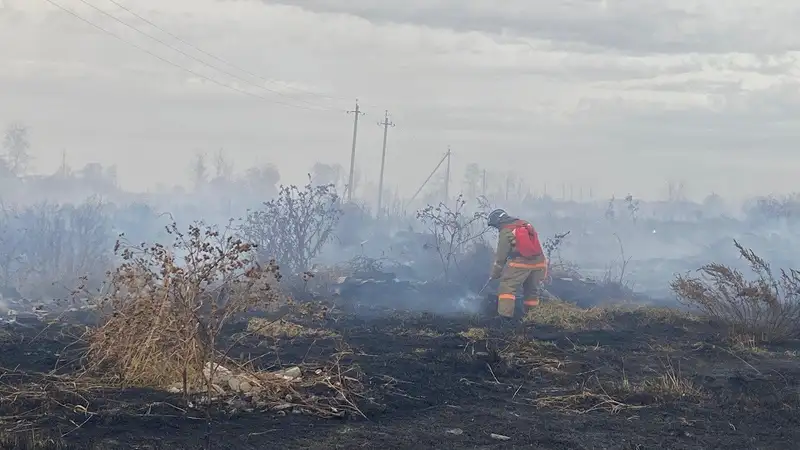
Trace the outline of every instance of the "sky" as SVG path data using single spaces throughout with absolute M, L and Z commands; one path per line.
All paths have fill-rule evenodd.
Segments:
M 122 187 L 140 192 L 161 184 L 188 184 L 190 159 L 199 152 L 211 154 L 223 148 L 240 171 L 257 164 L 276 163 L 286 183 L 300 182 L 315 161 L 349 166 L 355 100 L 361 103 L 356 166 L 372 182 L 379 177 L 384 110 L 396 126 L 389 130 L 385 183 L 410 196 L 451 146 L 454 190 L 461 184 L 460 173 L 469 162 L 495 172 L 514 172 L 535 190 L 563 185 L 592 190 L 598 196 L 665 197 L 667 182 L 683 182 L 691 196 L 701 198 L 712 191 L 730 198 L 795 191 L 800 151 L 800 33 L 792 32 L 800 21 L 800 2 L 787 0 L 536 0 L 407 0 L 402 2 L 365 0 L 0 0 L 0 127 L 16 122 L 29 127 L 37 172 L 46 173 L 57 169 L 64 151 L 73 167 L 92 162 L 117 165 Z

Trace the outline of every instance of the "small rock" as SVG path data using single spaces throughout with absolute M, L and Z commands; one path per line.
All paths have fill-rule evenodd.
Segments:
M 246 380 L 241 380 L 239 384 L 239 392 L 244 393 L 249 393 L 253 391 L 254 389 L 252 385 Z
M 233 375 L 231 371 L 222 365 L 216 364 L 212 366 L 211 362 L 207 362 L 203 370 L 204 377 L 209 380 L 212 376 L 212 368 L 213 366 L 213 378 L 212 382 L 217 383 L 227 383 L 231 376 Z
M 232 377 L 228 379 L 228 384 L 231 390 L 232 390 L 236 392 L 240 392 L 241 390 L 241 381 L 239 377 Z
M 277 376 L 284 379 L 288 381 L 294 381 L 299 379 L 302 375 L 301 369 L 297 366 L 292 366 L 292 367 L 274 372 L 273 371 L 273 375 Z
M 454 428 L 446 431 L 447 434 L 456 435 L 461 435 L 463 434 L 463 430 L 459 428 Z
M 507 436 L 493 433 L 491 433 L 490 436 L 493 439 L 499 440 L 506 441 L 510 440 L 511 438 Z

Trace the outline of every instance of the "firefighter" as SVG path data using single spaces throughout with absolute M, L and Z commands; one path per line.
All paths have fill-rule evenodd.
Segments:
M 522 286 L 522 296 L 523 310 L 527 312 L 530 308 L 538 306 L 540 302 L 541 285 L 546 277 L 547 263 L 538 235 L 530 223 L 510 216 L 503 209 L 496 209 L 488 215 L 488 226 L 495 228 L 499 231 L 499 237 L 494 264 L 491 273 L 491 279 L 499 279 L 498 298 L 498 314 L 503 317 L 513 318 L 515 314 L 518 287 Z

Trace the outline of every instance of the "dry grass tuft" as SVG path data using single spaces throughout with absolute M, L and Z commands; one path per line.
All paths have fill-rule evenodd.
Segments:
M 565 369 L 569 368 L 576 363 L 570 360 L 565 352 L 550 342 L 546 342 L 531 340 L 521 336 L 518 336 L 503 342 L 498 346 L 498 354 L 509 363 L 530 373 L 539 372 L 545 372 L 553 374 L 563 374 Z
M 480 328 L 472 327 L 459 333 L 460 336 L 473 342 L 481 341 L 489 339 L 489 334 L 487 328 Z
M 332 337 L 337 335 L 334 332 L 322 329 L 307 327 L 285 319 L 272 320 L 261 318 L 252 318 L 248 320 L 247 332 L 251 334 L 274 339 L 291 339 L 301 337 Z
M 547 325 L 561 328 L 567 330 L 575 330 L 584 329 L 604 323 L 606 312 L 604 309 L 595 307 L 587 309 L 565 302 L 558 300 L 544 302 L 537 307 L 530 310 L 524 318 L 524 322 Z
M 743 335 L 756 342 L 780 342 L 800 336 L 800 272 L 793 269 L 780 271 L 780 275 L 776 276 L 766 262 L 752 251 L 733 241 L 742 256 L 749 264 L 756 279 L 748 279 L 739 271 L 717 263 L 708 264 L 699 269 L 700 277 L 678 276 L 671 284 L 671 288 L 686 305 L 698 309 L 706 315 L 727 325 L 730 329 L 732 337 Z
M 530 400 L 536 407 L 554 409 L 565 413 L 578 414 L 585 414 L 600 411 L 616 414 L 624 410 L 642 409 L 643 406 L 626 403 L 622 395 L 607 390 L 595 375 L 573 392 L 555 395 L 542 395 Z
M 677 370 L 670 364 L 661 375 L 658 376 L 651 385 L 652 390 L 660 394 L 665 397 L 682 398 L 692 398 L 700 396 L 701 392 L 689 378 L 682 376 L 679 370 Z
M 174 223 L 168 230 L 175 239 L 171 249 L 160 244 L 133 246 L 118 243 L 115 249 L 124 262 L 110 275 L 111 290 L 100 302 L 99 308 L 104 315 L 101 325 L 89 332 L 88 368 L 90 372 L 110 374 L 129 385 L 150 386 L 163 386 L 179 381 L 183 382 L 185 392 L 188 385 L 200 385 L 205 381 L 211 391 L 210 382 L 203 377 L 203 368 L 221 358 L 217 344 L 222 327 L 235 316 L 250 310 L 263 308 L 278 301 L 279 297 L 273 286 L 281 278 L 275 263 L 262 268 L 253 260 L 252 246 L 213 228 L 195 224 L 184 235 Z
M 655 377 L 642 380 L 635 384 L 624 378 L 620 387 L 622 391 L 630 393 L 645 393 L 654 396 L 657 401 L 669 401 L 679 399 L 683 400 L 688 399 L 696 399 L 703 396 L 701 389 L 695 386 L 692 380 L 682 375 L 679 367 L 675 368 L 671 360 L 661 361 L 662 369 L 662 373 Z

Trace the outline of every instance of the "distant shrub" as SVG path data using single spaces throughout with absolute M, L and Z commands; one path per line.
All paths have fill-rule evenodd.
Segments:
M 779 275 L 775 275 L 768 264 L 751 250 L 733 241 L 740 254 L 748 263 L 756 278 L 747 280 L 742 272 L 718 263 L 707 264 L 699 269 L 700 276 L 678 276 L 671 282 L 671 288 L 685 305 L 698 309 L 704 314 L 729 326 L 732 336 L 745 336 L 750 340 L 757 342 L 777 342 L 800 337 L 800 272 L 793 269 L 785 270 L 781 269 Z
M 302 274 L 311 268 L 311 262 L 334 237 L 338 222 L 342 215 L 341 203 L 334 185 L 315 186 L 310 182 L 302 188 L 294 185 L 281 186 L 277 197 L 263 204 L 260 209 L 249 211 L 239 231 L 244 239 L 257 245 L 256 253 L 262 263 L 275 259 L 288 275 Z

